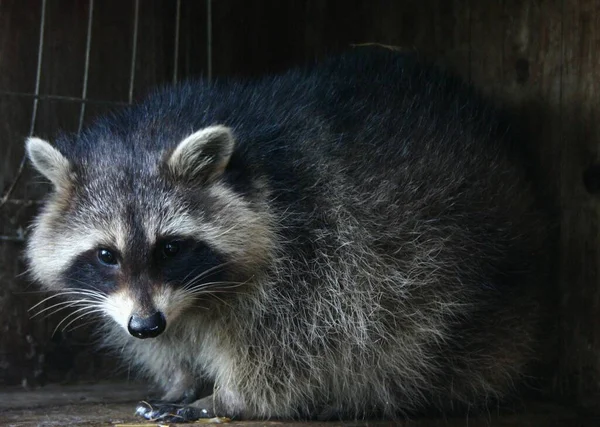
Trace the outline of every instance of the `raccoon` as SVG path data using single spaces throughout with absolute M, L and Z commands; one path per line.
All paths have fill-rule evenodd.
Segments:
M 25 145 L 33 166 L 53 184 L 53 190 L 31 228 L 26 254 L 33 276 L 44 288 L 70 299 L 84 313 L 100 313 L 103 341 L 163 391 L 162 399 L 150 405 L 140 403 L 136 413 L 148 419 L 170 421 L 222 416 L 250 419 L 403 417 L 417 414 L 482 409 L 514 395 L 535 358 L 547 281 L 548 219 L 539 205 L 523 159 L 523 149 L 505 131 L 502 118 L 472 87 L 414 54 L 363 48 L 262 78 L 191 81 L 156 90 L 140 103 L 98 120 L 79 135 L 60 136 L 54 145 L 32 136 Z

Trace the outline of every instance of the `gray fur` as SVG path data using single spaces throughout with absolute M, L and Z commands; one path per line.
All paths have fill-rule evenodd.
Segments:
M 412 62 L 386 53 L 384 59 L 375 56 L 373 69 L 356 59 L 306 75 L 296 72 L 248 85 L 221 86 L 193 85 L 156 94 L 146 104 L 88 130 L 81 139 L 58 144 L 75 169 L 70 183 L 78 191 L 52 198 L 34 228 L 27 255 L 37 278 L 50 289 L 67 280 L 74 255 L 65 251 L 65 263 L 51 264 L 49 250 L 60 259 L 63 246 L 52 241 L 87 240 L 86 248 L 114 238 L 125 257 L 114 289 L 98 287 L 97 307 L 135 307 L 137 295 L 146 295 L 166 314 L 168 329 L 154 340 L 137 340 L 124 331 L 127 314 L 107 323 L 106 345 L 119 351 L 127 362 L 161 386 L 168 401 L 182 400 L 205 382 L 213 382 L 212 409 L 219 415 L 255 418 L 396 416 L 421 411 L 482 408 L 511 394 L 533 358 L 545 275 L 546 225 L 521 166 L 512 156 L 503 135 L 494 134 L 495 116 L 466 88 L 428 69 L 413 74 Z M 143 259 L 161 235 L 174 232 L 205 242 L 225 259 L 226 279 L 214 287 L 178 288 L 152 281 L 134 291 L 133 283 L 148 275 Z M 198 186 L 184 183 L 164 171 L 175 148 L 191 133 L 216 124 L 235 146 L 230 164 L 225 161 L 218 175 Z M 336 87 L 349 80 L 354 98 L 345 101 L 346 92 Z M 240 163 L 244 165 L 242 179 L 227 174 Z M 186 160 L 184 169 L 195 171 Z
M 174 175 L 189 182 L 202 182 L 220 175 L 225 169 L 233 152 L 234 142 L 233 137 L 229 128 L 222 126 L 215 126 L 202 129 L 189 136 L 181 142 L 170 156 L 167 163 Z

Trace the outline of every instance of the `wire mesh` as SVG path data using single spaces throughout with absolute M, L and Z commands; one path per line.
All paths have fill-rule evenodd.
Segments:
M 37 61 L 36 77 L 33 101 L 32 113 L 29 131 L 29 136 L 34 135 L 39 99 L 41 75 L 41 69 L 43 54 L 44 32 L 45 32 L 46 20 L 47 0 L 42 0 L 40 26 Z M 10 197 L 22 175 L 26 161 L 26 157 L 24 153 L 21 159 L 15 176 L 4 196 L 0 200 L 0 209 Z
M 181 6 L 181 0 L 177 0 L 176 4 L 175 27 L 175 36 L 174 53 L 173 76 L 172 80 L 173 84 L 176 84 L 178 79 L 178 73 L 179 51 L 180 24 Z
M 135 0 L 134 21 L 134 25 L 132 43 L 132 52 L 130 72 L 129 91 L 128 102 L 131 104 L 133 101 L 133 96 L 135 77 L 135 72 L 137 52 L 138 31 L 139 25 L 139 0 Z
M 213 44 L 212 35 L 212 0 L 206 0 L 206 4 L 207 12 L 206 10 L 207 18 L 207 76 L 208 80 L 212 80 L 212 42 Z
M 89 0 L 88 18 L 87 31 L 87 35 L 85 57 L 85 61 L 83 79 L 82 96 L 82 100 L 80 104 L 80 113 L 78 129 L 78 134 L 81 132 L 83 124 L 85 112 L 87 92 L 89 71 L 90 53 L 91 49 L 92 33 L 93 14 L 94 8 L 94 0 Z
M 32 110 L 28 135 L 32 136 L 36 131 L 36 123 L 38 115 L 39 102 L 43 100 L 50 100 L 74 102 L 79 104 L 79 114 L 77 132 L 80 133 L 83 127 L 86 113 L 86 106 L 90 104 L 116 106 L 130 105 L 134 101 L 134 96 L 139 35 L 140 5 L 140 0 L 134 0 L 133 5 L 134 9 L 132 27 L 131 54 L 127 102 L 88 98 L 88 81 L 90 69 L 90 60 L 92 49 L 92 37 L 94 22 L 95 0 L 88 0 L 88 9 L 84 64 L 81 97 L 40 93 L 40 88 L 44 58 L 44 45 L 47 32 L 47 18 L 48 0 L 42 0 L 39 27 L 39 39 L 37 49 L 37 62 L 34 91 L 32 93 L 6 90 L 0 90 L 0 96 L 28 98 L 32 99 Z M 6 205 L 14 205 L 26 207 L 41 204 L 39 200 L 19 199 L 11 198 L 23 174 L 27 159 L 23 154 L 14 176 L 0 200 L 0 210 Z M 177 0 L 174 21 L 173 68 L 172 82 L 177 83 L 179 74 L 181 18 L 182 10 L 182 0 Z M 212 0 L 204 0 L 206 5 L 207 21 L 207 66 L 206 75 L 209 80 L 212 76 Z M 24 236 L 19 234 L 14 236 L 0 235 L 0 242 L 24 242 Z

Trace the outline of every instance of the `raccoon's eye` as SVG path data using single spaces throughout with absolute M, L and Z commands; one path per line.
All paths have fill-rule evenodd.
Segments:
M 177 255 L 180 251 L 180 243 L 177 241 L 170 241 L 165 243 L 164 244 L 162 249 L 163 255 L 163 256 L 167 258 L 171 258 Z
M 99 248 L 97 255 L 98 259 L 102 264 L 110 266 L 113 266 L 117 264 L 117 258 L 115 254 L 111 251 L 107 249 L 103 248 L 101 248 L 100 250 Z

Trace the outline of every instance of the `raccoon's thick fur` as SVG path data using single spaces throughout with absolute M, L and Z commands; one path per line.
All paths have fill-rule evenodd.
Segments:
M 143 102 L 100 120 L 78 136 L 61 136 L 55 145 L 30 137 L 26 148 L 34 166 L 54 184 L 54 190 L 32 228 L 27 253 L 33 276 L 48 289 L 67 295 L 85 310 L 97 310 L 106 316 L 106 343 L 163 389 L 165 402 L 189 402 L 174 415 L 186 419 L 216 415 L 251 418 L 400 416 L 432 410 L 479 408 L 512 394 L 533 357 L 546 274 L 547 224 L 537 205 L 519 147 L 507 137 L 496 114 L 471 88 L 411 54 L 377 49 L 353 52 L 279 75 L 247 81 L 190 82 L 156 91 Z M 164 419 L 173 416 L 174 407 L 161 403 L 139 414 Z M 205 383 L 214 384 L 212 396 L 194 402 Z

